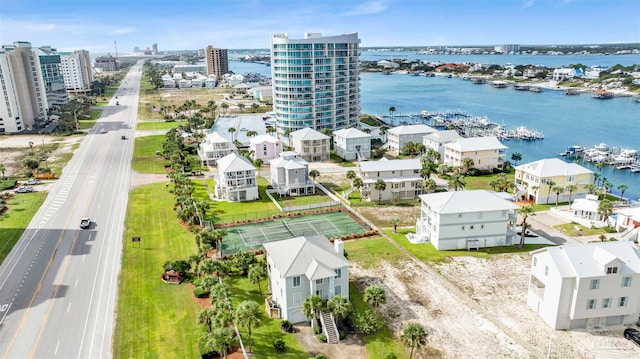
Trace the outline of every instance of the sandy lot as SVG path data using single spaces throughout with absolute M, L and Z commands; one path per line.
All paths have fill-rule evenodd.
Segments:
M 43 135 L 18 135 L 14 136 L 0 136 L 0 160 L 6 167 L 5 176 L 13 176 L 24 171 L 21 161 L 28 155 L 30 141 L 33 145 L 34 153 L 41 154 L 43 144 L 49 150 L 54 150 L 46 156 L 50 164 L 58 159 L 62 154 L 72 152 L 74 144 L 81 142 L 84 136 L 80 135 L 74 136 L 64 136 L 66 137 Z

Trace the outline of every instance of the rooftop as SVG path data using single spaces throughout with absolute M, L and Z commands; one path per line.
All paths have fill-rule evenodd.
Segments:
M 593 173 L 592 171 L 575 163 L 568 163 L 560 159 L 554 158 L 548 158 L 520 165 L 515 167 L 516 170 L 531 174 L 536 177 L 570 176 L 588 173 Z
M 394 134 L 398 135 L 419 134 L 426 134 L 436 132 L 436 129 L 426 125 L 422 124 L 417 124 L 415 125 L 408 125 L 395 127 L 388 130 L 388 132 Z
M 361 163 L 360 166 L 362 172 L 386 171 L 403 170 L 412 170 L 421 169 L 422 167 L 419 159 L 410 159 L 388 160 L 384 158 L 378 161 L 366 161 Z
M 515 210 L 519 208 L 515 203 L 504 199 L 496 193 L 492 191 L 482 190 L 470 190 L 468 191 L 455 191 L 424 194 L 419 196 L 423 203 L 427 203 L 432 208 L 440 214 L 477 212 L 505 210 Z
M 254 165 L 246 158 L 234 152 L 233 152 L 228 155 L 218 160 L 217 163 L 218 171 L 219 173 L 226 172 L 240 171 L 255 170 Z
M 329 139 L 330 137 L 321 133 L 321 132 L 315 130 L 310 128 L 305 128 L 290 133 L 289 135 L 294 138 L 296 139 L 303 140 L 320 140 Z
M 449 143 L 445 144 L 445 147 L 451 148 L 460 152 L 479 151 L 491 150 L 508 149 L 508 147 L 501 144 L 497 137 L 493 136 L 487 136 L 483 137 L 460 138 Z
M 328 276 L 335 276 L 335 269 L 350 266 L 346 258 L 338 253 L 326 237 L 318 235 L 312 236 L 304 236 L 273 242 L 268 242 L 263 244 L 268 256 L 272 258 L 274 264 L 283 277 L 288 277 L 302 275 L 306 275 L 310 279 L 326 278 Z

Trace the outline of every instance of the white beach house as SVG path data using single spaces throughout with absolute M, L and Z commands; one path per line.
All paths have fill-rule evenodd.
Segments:
M 437 131 L 423 136 L 423 143 L 427 150 L 431 149 L 438 152 L 440 155 L 440 163 L 444 159 L 445 151 L 444 145 L 459 139 L 462 138 L 457 131 L 453 130 L 446 130 L 442 131 Z
M 336 131 L 333 133 L 335 154 L 345 160 L 365 160 L 371 158 L 371 140 L 372 136 L 356 128 L 348 128 Z
M 390 160 L 384 159 L 377 161 L 366 161 L 360 163 L 360 171 L 356 173 L 363 181 L 364 185 L 360 192 L 369 201 L 373 200 L 394 201 L 416 199 L 419 195 L 423 193 L 422 178 L 419 173 L 422 167 L 419 159 Z M 385 184 L 385 189 L 381 191 L 375 188 L 375 184 L 378 180 L 382 180 Z
M 464 165 L 465 159 L 470 158 L 474 164 L 473 168 L 483 171 L 491 171 L 495 168 L 502 169 L 505 161 L 507 146 L 502 145 L 498 139 L 494 136 L 480 137 L 460 138 L 448 143 L 444 144 L 444 152 L 443 163 L 451 166 L 460 167 Z
M 301 157 L 310 162 L 321 161 L 329 159 L 330 155 L 330 137 L 310 128 L 304 128 L 289 134 L 291 142 L 291 145 L 294 149 Z
M 436 132 L 436 129 L 423 124 L 418 124 L 416 125 L 410 125 L 400 126 L 392 128 L 387 131 L 387 142 L 389 151 L 396 154 L 402 153 L 404 150 L 405 143 L 411 142 L 421 144 L 423 143 L 423 136 Z
M 204 165 L 215 166 L 217 161 L 222 158 L 237 150 L 236 146 L 230 141 L 215 132 L 206 135 L 205 139 L 200 144 L 198 148 L 198 154 Z
M 251 201 L 259 198 L 259 193 L 256 178 L 256 171 L 254 165 L 246 158 L 234 152 L 218 160 L 218 175 L 216 179 L 215 190 L 216 198 L 226 200 L 230 202 L 243 201 Z

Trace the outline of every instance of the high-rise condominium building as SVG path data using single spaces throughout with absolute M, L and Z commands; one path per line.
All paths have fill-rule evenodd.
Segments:
M 360 110 L 359 75 L 360 71 L 359 58 L 359 41 L 357 33 L 328 37 L 323 37 L 318 33 L 306 33 L 304 39 L 289 39 L 288 34 L 284 33 L 271 36 L 271 65 L 272 71 L 273 105 L 276 116 L 276 128 L 280 136 L 308 127 L 318 130 L 326 128 L 332 131 L 356 124 L 359 120 Z
M 94 80 L 93 73 L 91 66 L 90 53 L 86 50 L 80 50 L 70 53 L 61 54 L 61 62 L 66 90 L 73 92 L 86 92 L 90 90 L 91 83 Z
M 213 48 L 210 44 L 205 51 L 207 67 L 207 75 L 215 74 L 217 79 L 221 79 L 223 75 L 229 72 L 227 49 Z
M 0 131 L 9 133 L 42 128 L 46 124 L 48 105 L 44 83 L 40 69 L 39 57 L 28 42 L 14 42 L 14 45 L 4 45 L 0 51 L 0 87 L 2 91 L 0 95 Z
M 47 100 L 50 109 L 58 109 L 62 106 L 68 103 L 68 96 L 64 82 L 64 79 L 61 67 L 61 61 L 60 56 L 57 51 L 49 46 L 43 46 L 38 48 L 34 48 L 39 57 L 41 71 L 46 92 Z

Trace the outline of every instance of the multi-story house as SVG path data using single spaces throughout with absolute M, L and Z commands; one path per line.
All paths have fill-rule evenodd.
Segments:
M 218 167 L 218 175 L 215 186 L 215 192 L 216 198 L 226 200 L 230 202 L 243 201 L 251 201 L 259 198 L 259 193 L 256 178 L 256 170 L 252 163 L 244 157 L 234 152 L 217 161 Z
M 387 201 L 397 201 L 415 199 L 423 193 L 422 178 L 419 173 L 422 167 L 419 159 L 390 160 L 384 159 L 377 161 L 366 161 L 360 163 L 360 170 L 357 174 L 363 181 L 364 186 L 361 190 L 361 195 L 365 195 L 368 201 L 374 200 Z M 377 189 L 375 184 L 378 180 L 382 180 L 385 184 L 384 190 Z
M 228 54 L 227 49 L 214 48 L 211 44 L 205 49 L 205 53 L 207 68 L 207 75 L 215 74 L 218 79 L 221 79 L 225 74 L 229 73 L 228 58 Z
M 640 309 L 640 251 L 632 241 L 612 241 L 547 247 L 533 252 L 529 285 L 527 296 L 527 305 L 555 330 L 590 329 L 613 325 L 631 324 L 637 322 Z
M 79 50 L 71 53 L 61 53 L 61 65 L 66 89 L 71 92 L 88 92 L 94 79 L 93 68 L 92 70 L 90 55 L 87 50 Z
M 289 134 L 291 145 L 297 153 L 299 153 L 301 157 L 310 162 L 321 161 L 329 159 L 330 155 L 330 137 L 319 132 L 311 128 L 305 128 Z
M 440 155 L 440 163 L 444 158 L 444 154 L 445 150 L 444 145 L 448 143 L 452 142 L 458 139 L 462 138 L 457 131 L 453 130 L 445 130 L 443 131 L 437 131 L 423 136 L 423 143 L 427 151 L 431 149 L 438 152 Z
M 423 124 L 419 124 L 413 125 L 400 126 L 392 128 L 387 131 L 387 142 L 389 151 L 398 154 L 403 153 L 405 144 L 409 142 L 420 144 L 423 144 L 423 137 L 428 134 L 436 132 L 436 129 Z
M 203 165 L 215 166 L 217 161 L 218 160 L 236 151 L 236 146 L 232 142 L 218 134 L 216 131 L 208 134 L 198 147 L 198 154 L 202 161 Z
M 473 190 L 432 193 L 421 195 L 421 212 L 416 224 L 416 233 L 413 242 L 431 242 L 437 250 L 451 250 L 511 245 L 517 242 L 518 238 L 514 226 L 516 222 L 518 206 L 512 202 L 499 197 L 495 192 L 483 190 Z
M 522 199 L 535 200 L 536 204 L 554 203 L 556 200 L 556 194 L 552 187 L 560 187 L 564 189 L 558 198 L 558 202 L 568 202 L 570 195 L 572 200 L 578 198 L 584 198 L 589 192 L 588 185 L 593 183 L 594 177 L 594 172 L 586 168 L 575 163 L 568 163 L 556 158 L 550 158 L 523 164 L 515 167 L 515 183 L 517 190 L 515 197 L 518 200 Z M 567 190 L 570 185 L 575 186 L 572 191 Z
M 264 243 L 268 268 L 269 287 L 271 295 L 268 299 L 274 307 L 280 308 L 280 317 L 292 323 L 304 322 L 310 320 L 304 315 L 303 306 L 304 300 L 312 295 L 317 295 L 327 300 L 335 296 L 349 297 L 349 262 L 344 256 L 343 244 L 341 240 L 335 240 L 333 246 L 325 236 L 314 235 L 298 237 L 285 240 Z
M 481 137 L 461 138 L 448 143 L 444 145 L 444 152 L 443 163 L 455 167 L 462 167 L 467 158 L 473 160 L 473 168 L 483 171 L 491 171 L 494 169 L 502 169 L 505 161 L 507 146 L 502 145 L 498 139 L 494 136 Z
M 249 146 L 251 154 L 252 160 L 260 159 L 264 162 L 278 157 L 278 156 L 283 150 L 283 142 L 276 137 L 269 135 L 261 135 L 250 138 L 250 142 Z
M 365 160 L 371 158 L 371 135 L 368 134 L 355 128 L 337 130 L 333 134 L 335 154 L 345 160 Z
M 276 114 L 276 128 L 280 137 L 289 132 L 307 128 L 318 130 L 326 128 L 332 131 L 355 125 L 360 119 L 360 80 L 359 41 L 357 33 L 326 37 L 316 33 L 307 33 L 303 39 L 290 39 L 287 33 L 271 35 L 271 58 L 273 107 Z
M 295 152 L 291 151 L 280 152 L 280 157 L 270 161 L 270 167 L 271 185 L 281 196 L 302 195 L 315 193 L 315 184 L 309 177 L 308 163 Z

